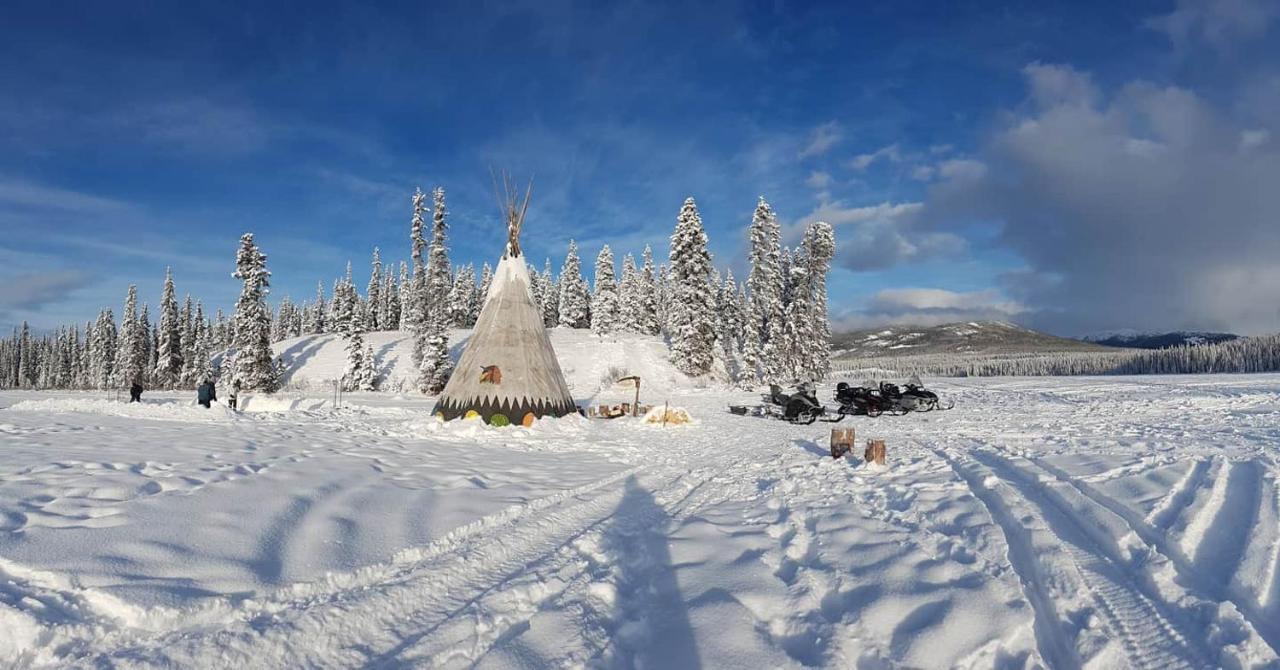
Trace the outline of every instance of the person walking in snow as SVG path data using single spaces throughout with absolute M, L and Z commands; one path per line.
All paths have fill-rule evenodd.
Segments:
M 211 380 L 206 379 L 197 389 L 198 396 L 197 398 L 198 404 L 206 408 L 210 408 L 211 402 L 217 401 L 215 387 Z
M 240 389 L 240 384 L 239 380 L 235 380 L 232 385 L 232 387 L 228 397 L 228 407 L 233 410 L 237 409 L 238 396 Z
M 131 385 L 129 390 L 130 396 L 130 403 L 136 402 L 140 402 L 140 397 L 144 389 L 140 383 L 135 380 Z

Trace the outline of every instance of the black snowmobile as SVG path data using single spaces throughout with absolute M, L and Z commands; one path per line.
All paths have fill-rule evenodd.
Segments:
M 742 415 L 757 416 L 780 419 L 796 424 L 807 425 L 819 420 L 831 423 L 838 422 L 844 418 L 844 413 L 829 414 L 825 407 L 818 401 L 815 388 L 812 383 L 803 383 L 797 387 L 796 394 L 785 394 L 779 385 L 770 385 L 770 393 L 762 395 L 762 404 L 754 407 L 735 405 L 729 407 L 731 413 Z
M 863 386 L 853 386 L 844 382 L 839 382 L 836 387 L 835 398 L 840 406 L 838 411 L 842 414 L 851 415 L 863 415 L 871 417 L 879 416 L 890 408 L 880 395 L 878 387 L 869 385 Z
M 914 376 L 906 382 L 902 395 L 906 397 L 910 397 L 915 399 L 914 411 L 926 412 L 936 410 L 942 411 L 954 408 L 954 400 L 949 400 L 944 406 L 936 393 L 925 389 L 918 376 Z
M 918 400 L 916 396 L 904 394 L 898 385 L 890 382 L 880 382 L 879 387 L 879 395 L 883 400 L 889 412 L 895 414 L 904 414 L 916 410 L 918 406 Z

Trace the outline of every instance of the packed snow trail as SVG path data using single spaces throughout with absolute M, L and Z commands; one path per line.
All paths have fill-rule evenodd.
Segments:
M 528 430 L 434 421 L 426 398 L 357 393 L 339 410 L 323 395 L 248 399 L 246 413 L 205 410 L 155 394 L 133 406 L 72 394 L 0 393 L 0 631 L 0 665 L 156 667 L 1051 667 L 1280 667 L 1280 500 L 1275 449 L 1280 440 L 1280 376 L 1231 377 L 963 380 L 935 385 L 958 404 L 953 412 L 845 420 L 863 439 L 886 439 L 891 463 L 884 469 L 827 456 L 828 425 L 803 427 L 726 413 L 726 404 L 754 400 L 753 394 L 693 389 L 671 392 L 671 404 L 689 408 L 698 423 L 663 429 L 630 421 L 547 420 Z

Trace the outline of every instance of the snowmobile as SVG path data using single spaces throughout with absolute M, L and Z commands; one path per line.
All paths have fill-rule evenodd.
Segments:
M 841 414 L 852 415 L 863 415 L 871 417 L 879 416 L 888 409 L 887 404 L 880 395 L 878 386 L 871 384 L 860 386 L 853 386 L 844 382 L 839 382 L 836 388 L 835 399 L 840 405 L 838 410 Z
M 762 404 L 753 407 L 749 406 L 732 405 L 728 408 L 733 414 L 774 418 L 801 425 L 808 425 L 820 420 L 824 422 L 833 423 L 841 421 L 846 414 L 838 412 L 833 415 L 818 401 L 814 387 L 811 383 L 803 383 L 797 387 L 796 394 L 785 394 L 779 385 L 770 385 L 770 392 L 761 396 Z
M 905 395 L 897 384 L 890 382 L 881 382 L 878 387 L 879 395 L 885 404 L 886 410 L 893 414 L 905 414 L 917 409 L 919 399 L 913 395 Z
M 954 408 L 954 399 L 944 405 L 936 393 L 926 390 L 918 376 L 914 376 L 905 383 L 905 389 L 901 393 L 904 398 L 915 398 L 914 411 L 926 412 L 936 410 L 942 411 Z

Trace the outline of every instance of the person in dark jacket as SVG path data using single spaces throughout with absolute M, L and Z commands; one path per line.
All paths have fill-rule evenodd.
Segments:
M 129 390 L 130 396 L 130 403 L 136 402 L 140 402 L 140 397 L 144 389 L 140 383 L 134 380 Z
M 197 388 L 198 397 L 197 399 L 199 404 L 206 408 L 210 407 L 211 402 L 217 401 L 215 386 L 212 381 L 207 379 Z

